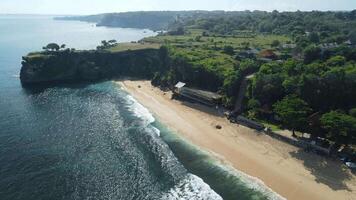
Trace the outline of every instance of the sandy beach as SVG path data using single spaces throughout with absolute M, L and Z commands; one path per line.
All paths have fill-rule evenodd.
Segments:
M 340 162 L 334 161 L 312 154 L 306 153 L 302 150 L 290 145 L 271 138 L 253 130 L 236 124 L 232 124 L 214 109 L 207 108 L 199 105 L 171 100 L 171 92 L 164 92 L 152 86 L 149 81 L 120 81 L 117 82 L 137 100 L 148 109 L 163 123 L 176 132 L 182 137 L 206 151 L 216 154 L 225 162 L 237 169 L 247 174 L 258 178 L 263 181 L 266 185 L 284 197 L 291 200 L 347 200 L 356 199 L 356 177 L 349 170 L 342 166 Z M 216 125 L 222 125 L 222 130 L 216 129 Z

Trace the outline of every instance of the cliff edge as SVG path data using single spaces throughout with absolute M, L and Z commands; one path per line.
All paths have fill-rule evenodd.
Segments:
M 130 76 L 140 78 L 147 78 L 151 79 L 154 75 L 154 73 L 159 71 L 163 67 L 161 62 L 159 49 L 150 49 L 130 50 L 121 52 L 99 51 L 94 50 L 86 51 L 70 51 L 69 49 L 62 51 L 50 51 L 31 53 L 23 57 L 22 66 L 20 74 L 21 84 L 25 86 L 47 83 L 83 82 L 86 81 L 96 81 L 106 79 L 111 79 L 123 76 Z

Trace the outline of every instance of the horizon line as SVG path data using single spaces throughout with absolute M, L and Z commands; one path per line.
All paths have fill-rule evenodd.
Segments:
M 356 9 L 346 10 L 319 10 L 315 9 L 311 10 L 265 10 L 202 10 L 197 9 L 193 10 L 140 10 L 132 11 L 116 11 L 110 12 L 112 11 L 104 12 L 100 12 L 93 14 L 94 13 L 80 14 L 65 14 L 37 13 L 0 13 L 0 15 L 29 15 L 48 16 L 48 15 L 55 16 L 67 15 L 74 16 L 82 16 L 106 14 L 115 13 L 119 13 L 138 12 L 182 12 L 187 11 L 185 12 L 192 11 L 203 11 L 212 12 L 216 11 L 229 12 L 248 12 L 246 11 L 253 12 L 258 12 L 256 11 L 265 12 L 269 12 L 277 11 L 282 13 L 285 12 L 314 12 L 350 12 L 356 10 Z

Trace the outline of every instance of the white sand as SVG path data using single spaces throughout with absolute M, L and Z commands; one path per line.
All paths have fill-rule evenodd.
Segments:
M 335 161 L 331 161 L 316 155 L 304 153 L 296 147 L 292 146 L 258 133 L 248 128 L 232 124 L 214 110 L 202 106 L 180 102 L 170 99 L 171 93 L 165 93 L 158 89 L 151 86 L 150 81 L 123 81 L 117 82 L 137 100 L 148 109 L 163 123 L 180 134 L 184 138 L 203 149 L 216 154 L 237 169 L 250 175 L 259 178 L 269 187 L 284 197 L 291 200 L 356 200 L 356 177 L 348 169 L 340 168 L 340 163 Z M 223 129 L 217 130 L 214 126 L 221 125 Z

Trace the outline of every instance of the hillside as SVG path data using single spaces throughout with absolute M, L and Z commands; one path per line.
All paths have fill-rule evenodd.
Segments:
M 162 46 L 158 52 L 160 65 L 157 69 L 145 68 L 146 72 L 154 85 L 166 88 L 172 88 L 178 81 L 182 81 L 193 87 L 217 92 L 223 96 L 223 105 L 232 110 L 239 95 L 240 86 L 245 77 L 254 74 L 253 78 L 248 80 L 246 93 L 243 99 L 241 112 L 233 114 L 242 114 L 250 118 L 272 124 L 271 127 L 286 128 L 294 132 L 302 132 L 309 133 L 312 139 L 317 140 L 327 148 L 331 144 L 336 149 L 343 145 L 356 144 L 356 98 L 356 11 L 348 12 L 278 12 L 246 11 L 240 12 L 202 11 L 175 12 L 136 12 L 108 14 L 78 18 L 66 18 L 73 20 L 79 20 L 95 21 L 99 25 L 129 27 L 136 28 L 167 29 L 168 31 L 157 36 L 144 39 L 137 44 L 126 45 L 122 44 L 99 52 L 124 52 L 130 49 L 140 49 L 144 46 L 157 48 Z
M 83 21 L 97 23 L 97 26 L 117 27 L 126 28 L 130 28 L 149 29 L 157 31 L 163 30 L 167 30 L 170 24 L 174 22 L 180 18 L 184 18 L 188 17 L 193 16 L 202 12 L 207 12 L 205 11 L 144 11 L 140 12 L 135 12 L 113 13 L 101 14 L 97 15 L 83 16 L 79 16 L 59 17 L 54 19 L 61 20 L 70 20 Z

